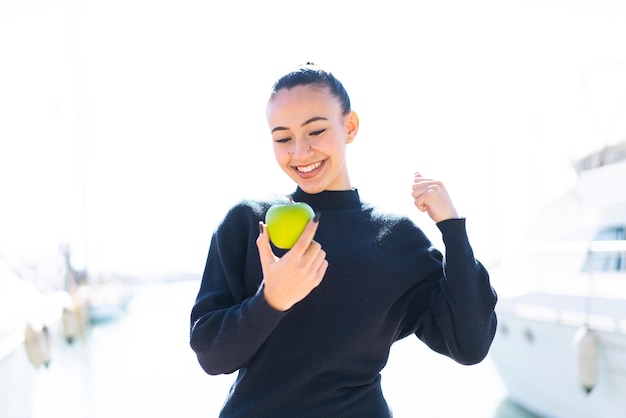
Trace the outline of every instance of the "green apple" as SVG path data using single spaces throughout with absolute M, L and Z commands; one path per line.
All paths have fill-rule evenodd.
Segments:
M 276 247 L 283 249 L 291 249 L 304 230 L 309 220 L 313 218 L 315 214 L 312 208 L 307 204 L 303 202 L 293 202 L 288 204 L 279 204 L 271 206 L 266 213 L 265 221 L 270 239 Z

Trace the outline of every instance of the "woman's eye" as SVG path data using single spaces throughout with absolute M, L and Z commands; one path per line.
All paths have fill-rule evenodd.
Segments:
M 320 135 L 325 132 L 325 129 L 320 129 L 322 130 L 317 130 L 310 133 L 311 136 L 316 136 Z
M 279 143 L 283 144 L 288 142 L 292 138 L 286 137 L 288 138 L 280 138 L 273 140 L 277 143 Z

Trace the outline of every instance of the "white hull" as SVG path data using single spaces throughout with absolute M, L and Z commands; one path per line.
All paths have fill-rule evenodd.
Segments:
M 510 399 L 542 417 L 559 418 L 624 418 L 626 414 L 626 321 L 619 313 L 626 305 L 626 301 L 619 299 L 594 299 L 589 324 L 597 339 L 597 368 L 596 383 L 590 393 L 586 392 L 580 383 L 578 375 L 579 364 L 576 353 L 575 335 L 585 323 L 588 299 L 581 297 L 543 293 L 529 294 L 502 301 L 498 309 L 500 327 L 492 347 L 490 354 L 508 388 Z
M 37 388 L 39 376 L 39 372 L 28 359 L 27 352 L 23 342 L 7 353 L 0 359 L 0 417 L 5 418 L 23 418 L 31 416 L 33 401 Z
M 51 360 L 50 337 L 49 330 L 57 324 L 63 299 L 61 294 L 44 295 L 38 292 L 34 286 L 21 280 L 4 260 L 0 257 L 0 418 L 23 418 L 31 416 L 32 401 L 39 377 L 39 369 L 49 364 Z
M 517 295 L 509 298 L 502 296 L 496 308 L 500 324 L 490 354 L 508 389 L 510 398 L 527 409 L 543 417 L 558 418 L 626 418 L 626 186 L 626 141 L 589 155 L 574 165 L 579 177 L 576 187 L 545 207 L 530 234 L 528 244 L 510 252 L 491 273 L 510 285 Z

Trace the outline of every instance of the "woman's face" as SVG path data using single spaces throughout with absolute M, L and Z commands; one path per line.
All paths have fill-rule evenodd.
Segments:
M 267 117 L 272 136 L 275 156 L 280 168 L 307 193 L 318 193 L 325 190 L 347 190 L 351 188 L 346 162 L 346 145 L 352 142 L 358 130 L 358 119 L 354 111 L 343 116 L 337 100 L 332 96 L 327 88 L 318 88 L 310 86 L 298 86 L 291 89 L 280 89 L 269 101 L 267 107 Z

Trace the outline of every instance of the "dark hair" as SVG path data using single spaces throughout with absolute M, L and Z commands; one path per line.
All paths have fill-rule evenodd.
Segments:
M 324 70 L 315 64 L 308 61 L 305 65 L 302 65 L 295 70 L 288 73 L 279 78 L 273 86 L 270 97 L 272 97 L 279 91 L 283 89 L 290 89 L 299 86 L 314 86 L 323 88 L 327 87 L 333 97 L 337 99 L 344 115 L 348 114 L 351 110 L 351 105 L 349 96 L 343 85 L 331 72 Z

